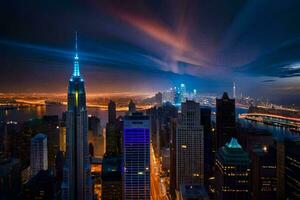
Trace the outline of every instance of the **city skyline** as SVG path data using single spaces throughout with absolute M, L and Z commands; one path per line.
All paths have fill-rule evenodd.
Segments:
M 241 93 L 256 96 L 264 96 L 279 102 L 297 103 L 299 96 L 299 41 L 300 27 L 295 20 L 299 15 L 299 2 L 292 0 L 281 2 L 262 2 L 258 1 L 248 2 L 239 1 L 228 5 L 228 2 L 182 1 L 143 1 L 134 4 L 129 2 L 121 5 L 118 1 L 107 2 L 97 2 L 92 0 L 87 2 L 76 1 L 72 2 L 59 2 L 45 1 L 43 3 L 29 2 L 23 7 L 21 2 L 5 2 L 1 9 L 1 19 L 4 25 L 0 35 L 1 92 L 66 92 L 67 84 L 65 79 L 71 71 L 70 60 L 73 51 L 71 47 L 72 41 L 70 37 L 75 31 L 79 31 L 81 51 L 82 70 L 88 80 L 87 86 L 89 93 L 112 92 L 152 92 L 165 89 L 181 83 L 189 83 L 191 88 L 195 88 L 200 92 L 212 92 L 219 93 L 232 90 L 232 82 L 236 82 L 237 96 Z M 64 12 L 64 8 L 69 10 L 68 14 Z M 13 17 L 11 13 L 20 13 Z M 13 80 L 9 74 L 14 74 Z

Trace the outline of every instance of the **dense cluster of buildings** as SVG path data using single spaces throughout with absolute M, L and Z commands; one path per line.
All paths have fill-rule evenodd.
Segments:
M 194 90 L 192 92 L 188 92 L 185 84 L 183 83 L 181 83 L 179 87 L 175 87 L 168 89 L 170 90 L 165 91 L 162 93 L 158 93 L 156 96 L 160 94 L 161 96 L 162 102 L 169 102 L 173 104 L 173 105 L 180 106 L 182 102 L 183 102 L 187 99 L 190 99 L 195 101 L 198 100 L 199 96 L 196 89 L 192 89 Z
M 300 199 L 300 140 L 298 135 L 278 135 L 274 136 L 251 128 L 243 128 L 237 124 L 235 108 L 235 100 L 230 98 L 226 92 L 220 99 L 216 99 L 216 115 L 212 114 L 211 108 L 201 106 L 195 99 L 197 92 L 187 95 L 185 85 L 169 93 L 158 93 L 155 97 L 155 107 L 142 112 L 137 112 L 134 101 L 129 101 L 128 112 L 121 116 L 117 117 L 116 103 L 111 100 L 108 104 L 108 121 L 105 128 L 105 133 L 102 133 L 100 119 L 95 116 L 87 116 L 86 99 L 84 82 L 79 70 L 79 60 L 76 41 L 76 53 L 74 59 L 74 71 L 69 81 L 67 110 L 61 120 L 56 116 L 45 116 L 41 119 L 33 119 L 21 124 L 2 122 L 0 138 L 0 199 L 47 199 L 90 200 L 94 199 L 113 200 L 123 199 L 128 200 L 173 199 L 188 200 L 225 199 Z

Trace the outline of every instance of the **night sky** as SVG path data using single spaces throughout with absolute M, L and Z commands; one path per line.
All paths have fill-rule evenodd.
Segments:
M 74 32 L 78 30 L 81 71 L 87 85 L 87 92 L 153 92 L 166 89 L 184 82 L 190 90 L 195 88 L 202 92 L 220 93 L 226 89 L 231 93 L 232 82 L 236 81 L 238 94 L 267 97 L 277 102 L 296 103 L 300 98 L 300 0 L 185 0 L 118 0 L 80 0 L 9 0 L 0 2 L 0 92 L 65 92 L 72 69 L 74 46 Z

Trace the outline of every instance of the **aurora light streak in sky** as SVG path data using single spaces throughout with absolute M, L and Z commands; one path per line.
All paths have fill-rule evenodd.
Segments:
M 26 1 L 17 0 L 2 2 L 0 10 L 0 74 L 1 79 L 0 92 L 66 92 L 67 80 L 72 69 L 74 31 L 79 31 L 79 45 L 82 73 L 86 81 L 88 92 L 154 92 L 184 82 L 191 88 L 195 88 L 199 91 L 220 93 L 225 90 L 231 91 L 233 80 L 237 85 L 237 92 L 257 96 L 265 96 L 275 100 L 295 103 L 300 97 L 300 20 L 300 2 L 296 0 L 265 0 L 239 1 L 224 0 L 197 1 L 169 0 L 112 1 L 80 0 L 73 1 L 63 0 Z

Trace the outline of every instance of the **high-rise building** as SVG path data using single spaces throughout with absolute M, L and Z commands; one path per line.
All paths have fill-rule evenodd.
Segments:
M 11 139 L 12 146 L 11 144 L 11 150 L 12 156 L 20 159 L 22 168 L 27 167 L 30 162 L 30 154 L 31 140 L 35 133 L 37 133 L 41 132 L 45 133 L 43 128 L 42 127 L 42 119 L 34 119 L 36 118 L 23 122 L 22 126 L 19 131 L 13 132 L 15 134 L 11 135 L 10 133 Z
M 56 195 L 55 186 L 55 179 L 53 175 L 51 174 L 50 170 L 41 170 L 27 182 L 24 184 L 22 192 L 20 196 L 22 200 L 42 199 L 55 199 Z
M 125 116 L 124 121 L 123 149 L 123 163 L 124 167 L 123 180 L 123 199 L 150 200 L 150 126 L 149 117 L 140 113 L 132 113 L 132 115 Z
M 30 180 L 31 176 L 31 172 L 30 165 L 26 166 L 28 167 L 23 167 L 21 170 L 21 180 L 22 184 L 23 184 Z
M 60 151 L 65 152 L 66 152 L 66 127 L 61 126 L 59 129 L 59 147 Z
M 178 114 L 178 109 L 169 102 L 165 102 L 162 106 L 158 107 L 155 106 L 145 111 L 150 118 L 151 126 L 151 132 L 152 144 L 156 155 L 159 156 L 162 148 L 167 148 L 169 147 L 171 131 L 171 119 L 176 118 L 177 118 Z
M 130 114 L 136 112 L 136 106 L 134 102 L 132 101 L 134 100 L 130 100 L 129 104 L 128 105 L 128 111 Z
M 299 136 L 288 137 L 277 141 L 276 149 L 277 149 L 277 187 L 277 199 L 300 199 L 300 154 L 299 150 L 300 146 L 300 140 Z
M 121 200 L 122 198 L 122 157 L 119 155 L 106 155 L 103 157 L 102 166 L 102 174 L 101 178 L 102 182 L 102 199 L 105 200 Z
M 118 153 L 122 154 L 123 148 L 123 139 L 124 125 L 124 121 L 123 116 L 119 116 L 116 121 L 117 128 L 118 132 L 118 141 L 120 152 Z
M 91 115 L 89 115 L 88 118 L 88 130 L 92 132 L 92 134 L 94 134 L 96 136 L 101 136 L 101 123 L 99 118 L 95 116 Z
M 13 199 L 18 199 L 17 197 L 20 191 L 21 187 L 21 164 L 19 159 L 14 158 L 5 156 L 5 155 L 0 154 L 0 199 L 6 200 Z
M 117 155 L 121 152 L 120 137 L 119 131 L 118 122 L 116 118 L 116 106 L 115 102 L 111 101 L 108 104 L 108 122 L 106 125 L 106 155 Z
M 298 140 L 286 140 L 285 143 L 285 190 L 286 198 L 289 199 L 300 199 L 300 150 L 299 152 L 300 146 L 300 141 L 298 137 Z
M 193 93 L 192 91 L 191 97 L 193 101 L 197 101 L 197 90 L 195 89 L 193 89 Z
M 175 106 L 179 107 L 180 106 L 182 101 L 182 97 L 180 91 L 181 90 L 179 90 L 175 87 L 173 91 L 174 102 Z
M 176 138 L 176 182 L 178 191 L 181 184 L 197 184 L 204 185 L 204 148 L 203 127 L 201 123 L 200 104 L 193 101 L 188 100 L 181 104 L 181 113 L 179 117 L 179 122 L 177 127 Z
M 47 170 L 48 168 L 48 156 L 47 139 L 46 135 L 40 133 L 36 135 L 31 139 L 31 145 L 30 162 L 30 166 L 32 174 L 32 176 L 36 175 L 40 170 Z
M 119 154 L 121 150 L 120 149 L 119 138 L 119 134 L 118 129 L 116 123 L 107 123 L 106 126 L 106 154 L 112 155 L 113 154 Z
M 66 156 L 62 186 L 62 199 L 70 199 L 74 200 L 78 199 L 83 200 L 88 200 L 92 199 L 92 180 L 90 174 L 90 163 L 88 149 L 88 120 L 86 106 L 86 99 L 84 81 L 80 74 L 79 67 L 79 59 L 77 49 L 77 35 L 76 38 L 76 53 L 74 59 L 74 69 L 72 77 L 70 78 L 68 90 L 68 103 L 66 117 L 66 126 L 67 132 L 66 141 L 67 145 Z
M 217 145 L 217 149 L 225 145 L 232 137 L 236 137 L 236 128 L 235 107 L 235 99 L 230 99 L 227 93 L 225 91 L 221 99 L 216 99 L 216 134 L 217 140 L 216 138 Z
M 250 160 L 247 152 L 244 151 L 236 139 L 232 138 L 229 143 L 226 143 L 223 147 L 218 150 L 216 157 L 216 168 L 215 172 L 216 176 L 216 193 L 217 199 L 221 200 L 242 199 L 249 199 L 249 193 L 250 186 L 249 182 L 250 178 Z
M 271 147 L 265 146 L 258 146 L 252 150 L 251 155 L 251 199 L 276 199 L 277 182 L 276 171 L 276 152 L 274 148 L 275 147 L 269 146 Z
M 5 120 L 0 122 L 0 138 L 0 143 L 2 143 L 2 147 L 1 152 L 2 150 L 3 154 L 7 156 L 18 157 L 16 154 L 16 150 L 18 145 L 17 142 L 18 139 L 20 139 L 20 125 L 16 122 L 10 121 L 12 122 L 6 122 Z
M 58 151 L 56 155 L 55 164 L 55 176 L 56 182 L 61 184 L 61 182 L 63 178 L 63 174 L 64 160 L 64 155 L 62 151 Z
M 172 197 L 172 199 L 175 199 L 176 197 L 176 132 L 178 123 L 176 118 L 175 120 L 175 118 L 171 120 L 171 125 L 170 146 L 170 171 L 169 175 L 170 181 L 170 193 Z
M 211 108 L 202 107 L 200 111 L 201 113 L 201 125 L 203 126 L 204 140 L 204 181 L 207 189 L 208 184 L 208 180 L 212 175 L 213 161 L 212 142 L 212 136 L 211 131 L 212 127 L 211 122 Z
M 181 186 L 180 184 L 180 191 L 179 200 L 209 200 L 209 197 L 207 193 L 205 188 L 201 185 L 186 185 L 182 184 Z
M 108 104 L 108 122 L 111 123 L 115 123 L 116 119 L 116 103 L 114 101 L 110 100 Z
M 170 168 L 170 148 L 166 148 L 166 147 L 162 149 L 161 152 L 161 165 L 162 163 L 161 169 L 164 171 L 168 171 Z
M 179 90 L 180 96 L 180 100 L 181 102 L 185 102 L 187 96 L 186 92 L 186 88 L 185 84 L 181 83 L 183 84 L 180 84 L 180 92 Z
M 40 132 L 44 133 L 46 135 L 47 139 L 48 161 L 48 168 L 54 171 L 55 169 L 55 158 L 56 154 L 59 150 L 60 147 L 59 146 L 60 134 L 59 125 L 59 119 L 58 115 L 44 115 L 42 121 L 43 126 Z
M 233 98 L 236 98 L 236 86 L 234 81 L 233 84 Z

